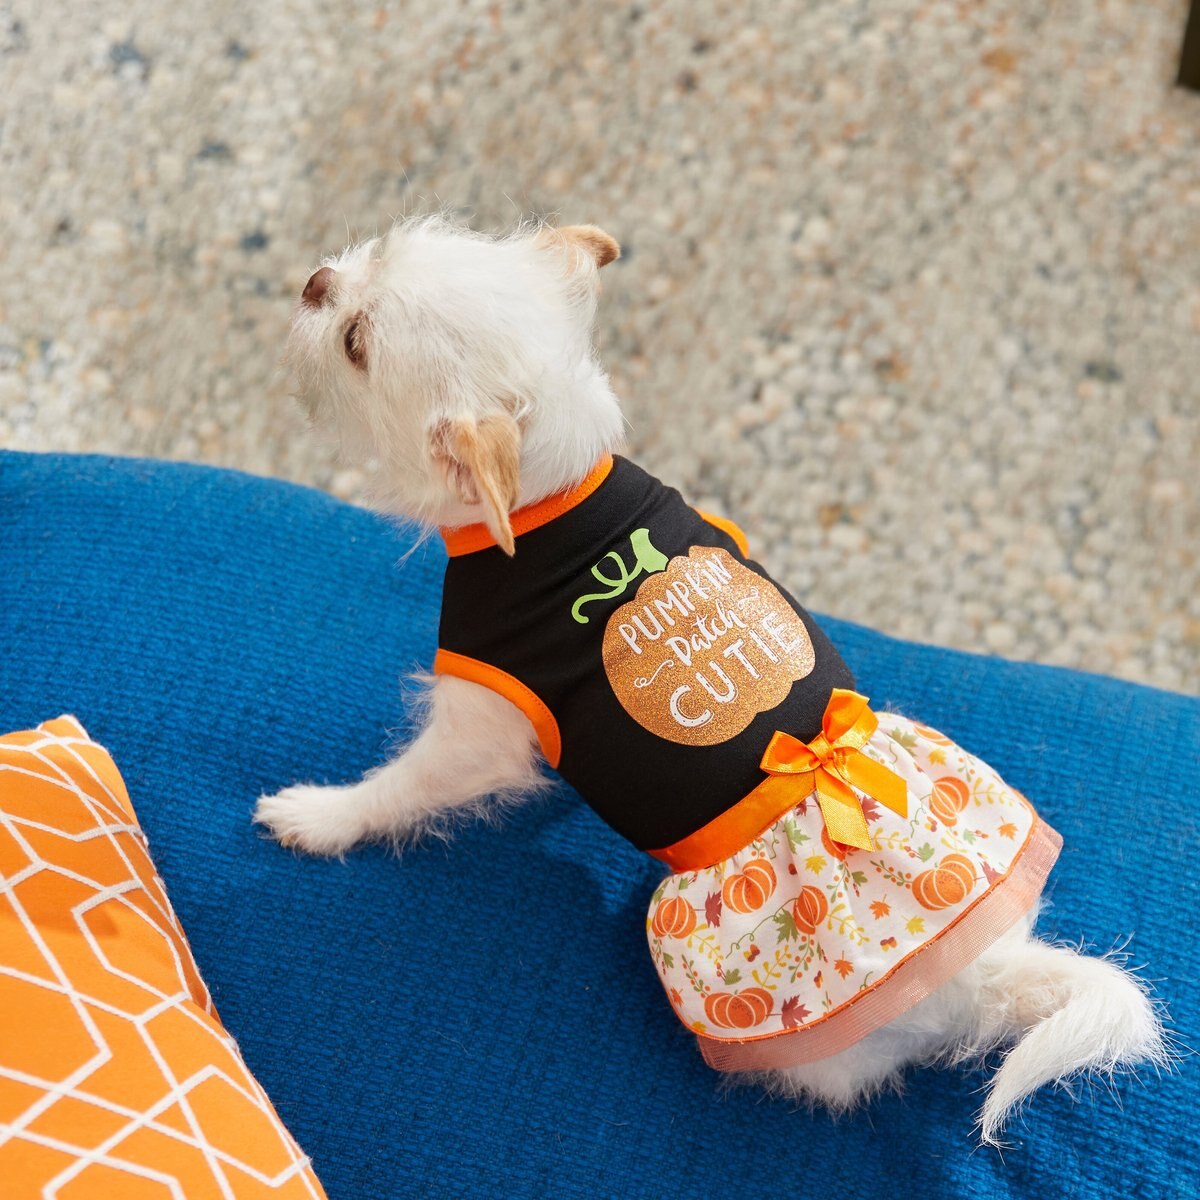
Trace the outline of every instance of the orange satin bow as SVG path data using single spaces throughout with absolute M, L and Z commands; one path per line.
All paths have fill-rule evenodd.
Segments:
M 878 719 L 868 706 L 867 698 L 846 689 L 834 689 L 822 720 L 823 732 L 807 744 L 784 732 L 776 730 L 760 762 L 763 770 L 774 776 L 792 776 L 804 796 L 815 790 L 829 837 L 839 843 L 865 849 L 875 849 L 856 787 L 902 817 L 907 817 L 907 794 L 905 780 L 860 750 L 878 728 Z

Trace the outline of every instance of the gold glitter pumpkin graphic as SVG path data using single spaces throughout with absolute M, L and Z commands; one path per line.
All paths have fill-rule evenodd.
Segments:
M 625 710 L 645 729 L 669 741 L 698 746 L 722 743 L 742 732 L 757 714 L 776 707 L 787 696 L 794 682 L 810 674 L 816 661 L 813 645 L 799 616 L 770 581 L 760 577 L 718 547 L 692 547 L 687 557 L 678 556 L 642 582 L 634 598 L 611 614 L 603 639 L 602 656 L 609 683 Z

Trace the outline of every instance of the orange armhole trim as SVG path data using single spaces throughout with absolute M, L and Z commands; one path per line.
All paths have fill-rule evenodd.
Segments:
M 485 662 L 453 652 L 437 649 L 433 669 L 435 674 L 455 676 L 488 688 L 512 703 L 525 714 L 533 726 L 543 754 L 552 768 L 557 768 L 561 757 L 561 736 L 557 720 L 542 699 L 523 683 L 508 673 Z
M 748 559 L 750 555 L 748 541 L 744 532 L 738 525 L 729 519 L 714 515 L 699 509 L 694 510 L 708 523 L 730 536 L 737 545 L 743 556 Z

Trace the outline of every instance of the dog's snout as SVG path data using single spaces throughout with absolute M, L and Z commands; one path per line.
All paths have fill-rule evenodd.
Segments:
M 322 267 L 311 276 L 304 289 L 301 298 L 303 303 L 313 307 L 319 307 L 325 300 L 335 276 L 335 271 L 329 267 Z

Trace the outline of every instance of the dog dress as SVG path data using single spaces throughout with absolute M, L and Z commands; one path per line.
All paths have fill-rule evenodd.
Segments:
M 675 1014 L 696 1034 L 706 1061 L 721 1070 L 751 1070 L 800 1064 L 840 1052 L 907 1010 L 972 961 L 1037 902 L 1062 840 L 995 771 L 936 731 L 900 715 L 873 712 L 837 651 L 808 613 L 750 557 L 745 538 L 733 523 L 693 510 L 680 495 L 626 459 L 605 457 L 577 488 L 511 514 L 516 553 L 506 556 L 483 525 L 443 531 L 448 552 L 435 673 L 462 677 L 495 690 L 527 714 L 546 758 L 613 830 L 672 869 L 652 895 L 646 924 L 651 955 Z

